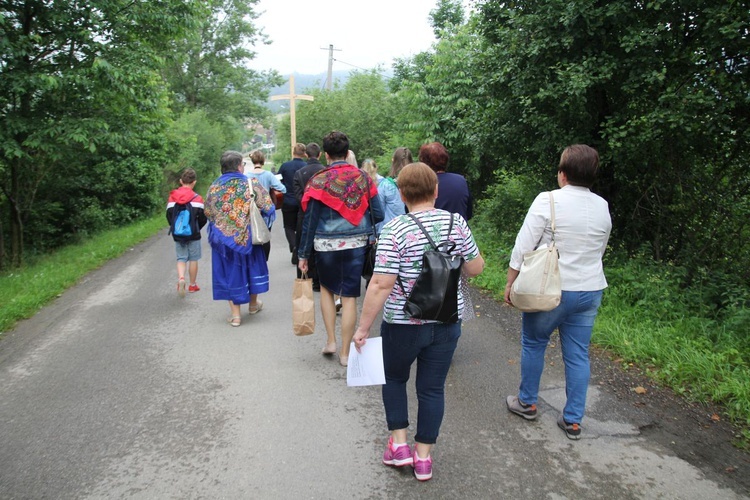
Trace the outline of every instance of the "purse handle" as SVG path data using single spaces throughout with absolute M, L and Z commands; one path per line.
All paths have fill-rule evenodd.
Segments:
M 363 173 L 366 177 L 367 189 L 368 208 L 369 212 L 372 229 L 373 242 L 377 240 L 377 233 L 374 218 L 372 211 L 372 206 L 370 192 L 370 184 L 371 180 L 370 175 L 363 171 Z
M 555 214 L 554 199 L 552 191 L 548 192 L 550 203 L 551 225 L 552 237 L 551 241 L 554 246 L 555 240 L 555 233 L 556 229 L 555 220 Z

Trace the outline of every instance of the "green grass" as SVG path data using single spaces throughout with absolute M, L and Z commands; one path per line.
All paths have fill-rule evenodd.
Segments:
M 0 335 L 12 328 L 19 320 L 29 318 L 68 288 L 77 283 L 83 276 L 153 235 L 167 225 L 162 213 L 151 218 L 126 227 L 101 233 L 80 244 L 68 246 L 52 254 L 39 258 L 29 265 L 0 274 Z

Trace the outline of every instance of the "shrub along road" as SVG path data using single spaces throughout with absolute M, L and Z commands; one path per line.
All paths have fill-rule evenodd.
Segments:
M 165 231 L 96 271 L 35 316 L 4 336 L 0 349 L 0 498 L 513 498 L 748 498 L 749 456 L 731 447 L 727 425 L 711 420 L 712 411 L 688 405 L 641 380 L 622 373 L 606 357 L 596 356 L 583 439 L 569 441 L 554 423 L 565 399 L 559 347 L 550 348 L 537 421 L 528 422 L 506 412 L 504 397 L 517 389 L 520 314 L 476 292 L 473 297 L 478 317 L 466 322 L 447 385 L 447 408 L 441 436 L 434 452 L 434 480 L 419 484 L 406 469 L 389 469 L 379 462 L 387 438 L 379 387 L 348 388 L 338 360 L 320 356 L 324 335 L 320 317 L 315 335 L 298 338 L 291 333 L 290 296 L 294 275 L 280 222 L 275 226 L 270 266 L 272 290 L 263 297 L 264 309 L 235 329 L 226 325 L 227 304 L 211 300 L 210 251 L 205 241 L 199 276 L 200 292 L 179 300 L 175 291 L 174 246 Z M 632 391 L 643 385 L 645 395 Z

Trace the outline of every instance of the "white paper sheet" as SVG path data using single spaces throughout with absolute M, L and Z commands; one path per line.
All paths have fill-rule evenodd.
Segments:
M 347 369 L 347 386 L 384 385 L 385 381 L 382 346 L 382 338 L 376 337 L 374 338 L 369 338 L 361 349 L 361 353 L 356 350 L 353 342 L 351 343 Z

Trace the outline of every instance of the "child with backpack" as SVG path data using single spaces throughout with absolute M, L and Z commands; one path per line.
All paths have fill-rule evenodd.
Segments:
M 180 297 L 184 297 L 187 289 L 191 294 L 200 290 L 196 282 L 198 267 L 198 261 L 201 257 L 200 229 L 208 222 L 204 210 L 204 202 L 202 197 L 193 191 L 197 180 L 196 172 L 190 168 L 186 168 L 182 173 L 180 179 L 180 187 L 171 192 L 168 200 L 166 215 L 175 244 L 177 260 L 177 269 L 178 275 L 177 292 Z M 186 270 L 188 270 L 190 281 L 189 287 L 186 286 L 185 275 Z

